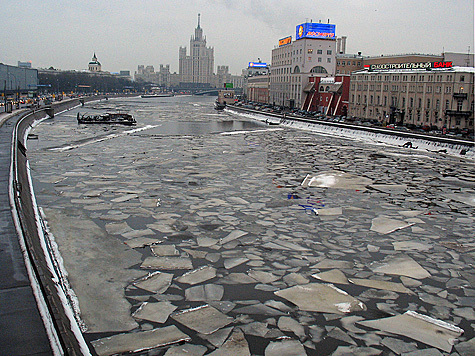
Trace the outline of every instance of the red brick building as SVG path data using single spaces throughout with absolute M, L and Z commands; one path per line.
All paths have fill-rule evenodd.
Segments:
M 350 84 L 350 75 L 340 75 L 342 76 L 328 77 L 310 77 L 308 83 L 304 89 L 306 96 L 303 107 L 303 110 L 320 112 L 325 115 L 331 115 L 346 116 L 348 112 Z

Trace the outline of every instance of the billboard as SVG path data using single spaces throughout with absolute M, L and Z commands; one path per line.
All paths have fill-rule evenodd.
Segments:
M 421 69 L 444 68 L 452 68 L 452 62 L 410 62 L 406 63 L 390 63 L 378 64 L 364 65 L 365 69 L 374 70 L 390 70 L 413 69 Z
M 255 62 L 249 62 L 249 63 L 248 67 L 251 68 L 265 68 L 267 67 L 267 63 Z
M 296 26 L 296 41 L 303 38 L 318 39 L 336 39 L 335 31 L 336 25 L 332 24 L 312 23 L 306 23 Z
M 279 47 L 286 45 L 291 44 L 292 40 L 292 37 L 290 36 L 283 38 L 279 40 Z

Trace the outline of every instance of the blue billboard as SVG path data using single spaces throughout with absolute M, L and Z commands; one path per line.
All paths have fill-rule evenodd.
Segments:
M 324 39 L 336 39 L 335 30 L 336 25 L 332 24 L 312 23 L 306 23 L 296 26 L 296 41 L 303 38 Z
M 249 62 L 249 66 L 247 67 L 252 68 L 265 68 L 267 67 L 267 63 L 255 62 Z

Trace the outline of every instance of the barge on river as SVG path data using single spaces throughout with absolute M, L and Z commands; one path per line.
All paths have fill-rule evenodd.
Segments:
M 116 124 L 127 125 L 131 126 L 136 124 L 136 120 L 134 119 L 132 115 L 125 113 L 107 113 L 99 115 L 89 115 L 85 114 L 81 115 L 78 112 L 77 116 L 77 120 L 79 124 Z

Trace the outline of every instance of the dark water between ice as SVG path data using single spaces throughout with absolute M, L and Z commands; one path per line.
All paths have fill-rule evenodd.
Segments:
M 242 330 L 252 355 L 293 355 L 302 350 L 308 355 L 327 355 L 357 352 L 391 355 L 394 337 L 400 339 L 408 350 L 427 349 L 432 346 L 402 336 L 390 335 L 354 323 L 401 314 L 409 310 L 457 325 L 465 331 L 460 341 L 473 338 L 475 289 L 473 228 L 474 208 L 469 197 L 475 197 L 473 165 L 458 159 L 382 146 L 378 147 L 266 125 L 213 110 L 213 98 L 203 97 L 137 98 L 97 102 L 59 115 L 35 128 L 38 139 L 28 142 L 29 157 L 38 203 L 43 208 L 62 255 L 87 328 L 85 338 L 90 341 L 125 331 L 136 332 L 175 325 L 193 340 L 189 344 L 205 346 L 194 350 L 196 355 L 208 354 L 226 347 L 211 343 L 208 335 L 199 335 L 191 323 L 176 320 L 171 316 L 160 322 L 130 316 L 145 303 L 170 302 L 176 309 L 174 313 L 209 304 L 233 320 L 218 327 L 222 333 Z M 331 283 L 365 305 L 364 309 L 339 314 L 318 303 L 319 313 L 278 295 L 293 286 Z M 100 112 L 117 109 L 132 113 L 139 124 L 135 127 L 77 125 L 76 112 Z M 146 291 L 133 285 L 139 278 L 157 270 L 174 275 L 170 285 L 161 293 Z M 301 183 L 307 175 L 326 173 L 321 182 L 329 182 L 337 171 L 350 175 L 353 183 L 366 182 L 361 186 L 302 187 Z M 155 238 L 156 255 L 189 260 L 191 269 L 173 269 L 169 266 L 147 269 L 142 264 L 145 258 L 154 256 L 150 243 Z M 377 268 L 389 266 L 397 257 L 415 264 L 428 275 L 414 275 L 412 271 L 379 273 Z M 411 293 L 391 291 L 384 285 L 371 288 L 351 283 L 350 278 L 394 283 L 409 289 Z M 179 282 L 180 275 L 207 265 L 216 273 L 192 282 Z M 372 227 L 382 217 L 401 223 L 400 230 L 388 233 L 375 232 Z M 171 346 L 164 346 L 141 354 L 164 355 Z M 129 244 L 144 238 L 150 239 L 147 245 L 132 248 Z M 202 293 L 198 286 L 206 286 L 214 297 Z M 301 324 L 303 332 L 294 329 Z

